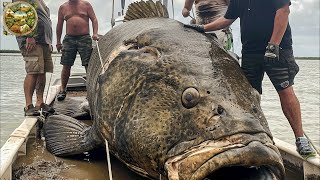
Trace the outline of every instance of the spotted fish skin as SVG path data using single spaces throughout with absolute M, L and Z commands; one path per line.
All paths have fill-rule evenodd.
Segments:
M 100 41 L 100 50 L 103 61 L 103 68 L 100 64 L 96 49 L 90 61 L 88 77 L 88 98 L 101 136 L 109 141 L 112 152 L 134 170 L 153 178 L 157 178 L 161 173 L 165 178 L 168 174 L 165 164 L 169 159 L 205 142 L 231 139 L 237 143 L 248 144 L 254 140 L 265 144 L 273 144 L 272 137 L 265 118 L 261 109 L 259 96 L 247 81 L 238 64 L 210 35 L 201 34 L 189 29 L 184 28 L 182 24 L 172 19 L 158 18 L 140 19 L 127 22 L 116 27 L 106 34 Z M 184 92 L 191 88 L 196 89 L 199 95 L 194 106 L 188 107 L 182 101 Z M 283 173 L 283 167 L 279 153 L 276 149 L 272 157 L 278 162 L 279 173 Z M 187 179 L 191 174 L 179 175 L 181 179 Z
M 87 89 L 90 111 L 94 120 L 93 125 L 90 127 L 68 116 L 56 115 L 49 117 L 44 126 L 47 150 L 58 156 L 65 156 L 84 152 L 94 148 L 107 141 L 112 154 L 126 164 L 129 168 L 143 176 L 154 179 L 187 180 L 218 179 L 284 179 L 284 166 L 279 152 L 273 141 L 266 119 L 260 106 L 260 95 L 251 86 L 245 77 L 237 61 L 218 44 L 214 36 L 200 33 L 184 27 L 182 23 L 166 17 L 168 12 L 164 9 L 154 12 L 147 12 L 163 6 L 150 0 L 146 2 L 141 2 L 130 8 L 126 22 L 117 26 L 111 30 L 99 40 L 99 50 L 94 49 L 89 63 L 87 75 Z M 101 60 L 98 52 L 101 52 Z

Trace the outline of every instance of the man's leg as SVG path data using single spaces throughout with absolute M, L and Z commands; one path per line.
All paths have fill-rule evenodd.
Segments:
M 265 68 L 268 75 L 279 95 L 282 108 L 284 114 L 288 120 L 291 127 L 294 133 L 296 138 L 296 142 L 297 150 L 300 155 L 308 157 L 309 156 L 314 156 L 315 154 L 310 144 L 308 139 L 304 135 L 302 125 L 300 104 L 295 94 L 292 86 L 294 83 L 294 78 L 299 71 L 299 68 L 295 61 L 292 49 L 280 49 L 280 57 L 279 61 L 274 63 L 266 62 L 265 64 Z
M 39 111 L 35 108 L 33 104 L 32 99 L 34 92 L 37 87 L 37 82 L 39 75 L 39 74 L 43 70 L 41 61 L 43 61 L 43 57 L 42 53 L 41 46 L 37 45 L 32 49 L 32 51 L 27 52 L 25 48 L 21 49 L 22 54 L 25 61 L 25 67 L 27 74 L 24 81 L 24 90 L 26 103 L 26 107 L 24 109 L 26 117 L 27 116 L 37 116 L 39 115 Z
M 68 82 L 70 75 L 71 70 L 71 66 L 65 65 L 63 65 L 63 68 L 61 74 L 61 87 L 60 91 L 66 91 L 66 86 Z
M 301 113 L 300 104 L 298 99 L 295 94 L 292 86 L 291 86 L 287 88 L 278 92 L 280 99 L 282 110 L 284 114 L 288 120 L 292 129 L 294 133 L 296 138 L 304 136 L 303 135 L 303 131 L 301 117 Z
M 76 58 L 77 50 L 77 38 L 72 36 L 66 35 L 64 39 L 63 44 L 62 55 L 60 64 L 64 66 L 63 67 L 61 73 L 61 86 L 60 91 L 57 96 L 57 100 L 59 101 L 63 101 L 64 100 L 66 96 L 66 92 L 67 88 L 66 88 L 70 75 L 71 68 L 73 65 Z
M 25 99 L 26 107 L 29 107 L 27 106 L 33 104 L 32 99 L 33 94 L 36 87 L 37 77 L 39 75 L 35 74 L 27 74 L 24 81 L 24 89 Z
M 86 36 L 81 36 L 78 41 L 78 45 L 77 43 L 79 53 L 81 58 L 82 64 L 82 66 L 84 66 L 87 73 L 87 70 L 89 62 L 92 52 L 93 48 L 92 47 L 92 40 L 90 35 L 84 35 Z
M 38 75 L 36 90 L 37 99 L 36 108 L 37 109 L 43 111 L 41 112 L 50 113 L 54 113 L 55 111 L 52 107 L 44 103 L 44 94 L 46 82 L 46 72 L 53 73 L 53 64 L 51 55 L 52 51 L 52 49 L 51 45 L 42 45 L 43 55 L 43 61 L 41 61 L 41 63 L 40 67 L 42 67 L 42 68 L 41 72 L 45 72 Z M 48 95 L 49 94 L 45 95 L 48 96 Z
M 244 55 L 242 56 L 241 67 L 245 75 L 252 87 L 258 91 L 260 95 L 261 93 L 262 95 L 262 81 L 264 76 L 263 61 L 263 55 L 255 54 L 251 54 L 249 55 Z
M 36 95 L 37 99 L 36 104 L 37 108 L 38 106 L 39 108 L 44 101 L 43 98 L 44 92 L 46 81 L 46 77 L 44 73 L 40 74 L 38 74 L 36 85 Z

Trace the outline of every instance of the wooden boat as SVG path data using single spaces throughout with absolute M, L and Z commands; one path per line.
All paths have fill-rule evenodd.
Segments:
M 1 169 L 0 174 L 1 180 L 22 179 L 92 179 L 96 180 L 109 179 L 108 168 L 105 148 L 100 149 L 70 158 L 59 158 L 54 156 L 47 151 L 45 147 L 44 142 L 40 137 L 41 131 L 41 118 L 31 117 L 26 117 L 22 123 L 10 136 L 7 141 L 1 149 L 0 159 L 1 165 Z M 299 180 L 303 179 L 320 180 L 320 156 L 307 159 L 303 159 L 295 150 L 295 146 L 275 138 L 274 140 L 281 153 L 286 170 L 286 179 L 291 180 Z M 68 90 L 68 98 L 85 99 L 86 95 L 85 87 L 86 81 L 85 76 L 81 74 L 72 75 L 67 86 Z M 111 156 L 112 175 L 113 179 L 120 180 L 143 179 L 129 170 L 127 167 L 114 157 Z M 60 88 L 60 83 L 57 79 L 50 88 L 47 103 L 51 104 L 55 102 L 55 97 Z M 90 123 L 90 117 L 83 117 L 85 122 Z M 21 176 L 22 174 L 28 174 L 27 175 Z M 67 99 L 64 102 L 68 103 Z

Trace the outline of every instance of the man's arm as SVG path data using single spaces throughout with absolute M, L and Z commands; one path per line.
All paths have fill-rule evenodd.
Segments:
M 272 35 L 267 47 L 266 50 L 264 58 L 267 61 L 273 63 L 278 61 L 279 59 L 279 46 L 281 42 L 287 27 L 288 23 L 288 18 L 290 11 L 289 7 L 290 3 L 287 3 L 282 7 L 277 10 L 276 13 L 274 20 L 274 26 Z
M 214 31 L 218 30 L 223 29 L 230 26 L 235 20 L 236 19 L 227 19 L 223 17 L 221 17 L 216 20 L 210 23 L 205 25 L 191 24 L 190 25 L 186 24 L 183 26 L 185 27 L 197 30 L 197 31 L 202 33 L 210 31 Z
M 60 6 L 58 13 L 58 20 L 56 28 L 56 34 L 57 42 L 56 47 L 58 51 L 58 52 L 62 49 L 61 38 L 63 27 L 64 22 L 63 11 L 63 6 Z
M 90 3 L 88 3 L 88 13 L 90 20 L 91 18 L 93 29 L 93 34 L 92 39 L 95 40 L 99 40 L 98 31 L 98 22 L 96 16 L 92 7 Z
M 216 20 L 208 24 L 204 25 L 204 30 L 205 32 L 210 31 L 214 31 L 218 30 L 223 29 L 230 26 L 235 20 L 236 19 L 226 19 L 225 17 L 221 17 Z
M 24 43 L 23 41 L 25 41 L 25 43 L 24 47 L 25 46 L 27 52 L 29 52 L 33 50 L 36 45 L 36 40 L 35 40 L 37 33 L 35 32 L 32 33 L 26 36 L 18 36 L 20 37 L 17 37 L 21 39 L 17 41 L 22 41 L 21 43 Z M 19 1 L 20 0 L 12 0 L 12 3 Z M 28 2 L 29 1 L 21 0 L 24 2 Z M 20 44 L 19 45 L 20 47 Z
M 271 37 L 270 42 L 271 43 L 278 45 L 281 43 L 282 39 L 287 27 L 288 23 L 288 18 L 290 11 L 289 7 L 289 3 L 288 3 L 281 8 L 276 11 L 276 15 L 275 15 L 273 32 Z
M 192 8 L 194 1 L 195 0 L 185 0 L 185 4 L 183 10 L 182 9 L 182 14 L 184 17 L 188 17 L 190 13 L 190 11 Z

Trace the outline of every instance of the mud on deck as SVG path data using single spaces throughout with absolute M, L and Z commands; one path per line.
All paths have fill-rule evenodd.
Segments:
M 15 180 L 21 179 L 22 180 L 41 180 L 45 179 L 48 180 L 77 179 L 100 180 L 104 180 L 109 179 L 107 160 L 105 148 L 101 147 L 89 152 L 74 156 L 60 158 L 55 156 L 46 150 L 44 141 L 39 138 L 33 138 L 28 139 L 27 146 L 27 152 L 26 156 L 19 156 L 13 165 L 13 171 L 12 178 Z M 65 101 L 55 101 L 53 105 L 57 113 L 62 113 L 67 115 L 80 117 L 81 120 L 90 125 L 93 120 L 88 119 L 88 113 L 80 109 L 79 110 L 80 104 L 86 101 L 86 91 L 79 91 L 75 92 L 68 92 Z M 111 155 L 111 162 L 113 179 L 118 180 L 142 180 L 144 179 L 131 171 L 121 162 Z

